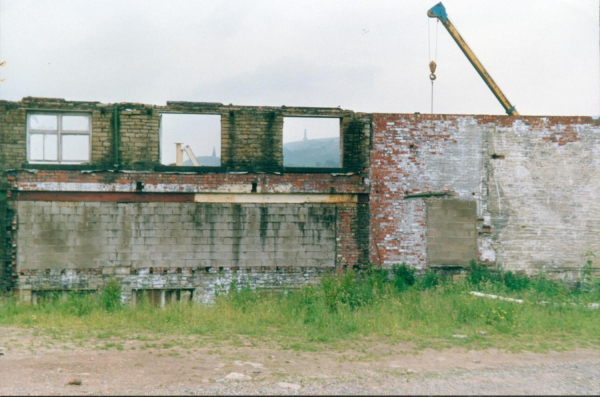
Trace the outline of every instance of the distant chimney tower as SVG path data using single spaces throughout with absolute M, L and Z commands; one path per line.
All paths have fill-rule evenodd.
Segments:
M 304 129 L 304 139 L 302 140 L 307 141 L 307 131 L 308 130 Z
M 213 147 L 212 157 L 216 157 L 216 150 L 214 146 Z

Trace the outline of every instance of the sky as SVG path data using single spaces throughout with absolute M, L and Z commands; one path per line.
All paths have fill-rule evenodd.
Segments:
M 19 100 L 26 95 L 106 102 L 136 102 L 163 105 L 168 101 L 195 101 L 242 105 L 338 107 L 365 112 L 429 113 L 431 104 L 431 87 L 428 64 L 437 48 L 437 78 L 434 85 L 434 113 L 460 114 L 505 114 L 500 105 L 440 23 L 426 17 L 426 13 L 437 1 L 411 0 L 328 1 L 236 0 L 225 1 L 83 0 L 0 0 L 0 60 L 7 60 L 8 66 L 0 70 L 0 100 Z M 510 101 L 525 115 L 600 115 L 599 0 L 444 0 L 448 16 Z

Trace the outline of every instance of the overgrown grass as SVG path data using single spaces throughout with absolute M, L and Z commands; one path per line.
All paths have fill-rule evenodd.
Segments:
M 371 269 L 358 274 L 352 271 L 336 276 L 325 277 L 320 285 L 274 294 L 259 293 L 240 285 L 219 296 L 213 305 L 173 304 L 161 309 L 142 301 L 134 307 L 120 306 L 120 286 L 112 283 L 97 297 L 71 294 L 67 300 L 51 299 L 34 306 L 22 304 L 11 298 L 0 299 L 0 325 L 23 327 L 84 339 L 132 338 L 143 334 L 151 340 L 162 335 L 196 335 L 214 341 L 233 339 L 241 335 L 247 339 L 268 340 L 293 348 L 313 350 L 324 343 L 351 342 L 367 338 L 384 339 L 389 342 L 413 342 L 418 347 L 438 348 L 458 345 L 473 348 L 497 347 L 513 350 L 527 349 L 539 351 L 580 347 L 600 347 L 600 310 L 591 310 L 584 305 L 594 301 L 600 303 L 600 286 L 597 281 L 586 289 L 573 289 L 564 284 L 541 277 L 530 279 L 510 273 L 495 272 L 473 263 L 470 273 L 461 281 L 445 281 L 432 272 L 419 275 L 405 265 L 395 267 L 391 272 Z M 525 304 L 479 298 L 468 294 L 472 290 L 525 299 Z M 454 333 L 468 335 L 466 339 L 453 338 Z

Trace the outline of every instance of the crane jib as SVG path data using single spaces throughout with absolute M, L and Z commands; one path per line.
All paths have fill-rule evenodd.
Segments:
M 458 32 L 458 31 L 449 19 L 444 5 L 440 2 L 429 10 L 427 13 L 428 17 L 439 19 L 454 40 L 489 88 L 501 104 L 508 115 L 517 116 L 519 115 L 515 108 L 508 100 L 467 44 Z

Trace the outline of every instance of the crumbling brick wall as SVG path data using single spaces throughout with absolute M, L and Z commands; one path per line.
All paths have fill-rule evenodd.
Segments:
M 140 288 L 183 288 L 196 290 L 198 298 L 222 283 L 242 280 L 267 288 L 317 281 L 323 272 L 371 263 L 383 266 L 404 262 L 416 267 L 463 267 L 470 255 L 480 261 L 527 273 L 543 271 L 578 276 L 587 255 L 600 252 L 598 237 L 600 217 L 599 192 L 600 126 L 590 118 L 377 114 L 358 113 L 337 108 L 250 107 L 212 103 L 168 102 L 166 106 L 123 103 L 74 102 L 60 99 L 26 98 L 18 102 L 0 101 L 0 288 L 14 287 L 22 291 L 79 288 L 96 290 L 111 276 L 124 283 L 127 295 Z M 81 112 L 92 115 L 91 161 L 86 165 L 26 164 L 26 113 L 34 111 Z M 179 167 L 160 165 L 160 121 L 163 113 L 211 114 L 221 116 L 221 167 Z M 333 170 L 283 167 L 282 133 L 284 117 L 339 117 L 343 167 Z M 216 208 L 218 221 L 197 224 L 187 219 L 199 208 Z M 130 208 L 139 208 L 139 236 L 112 217 L 128 218 Z M 70 256 L 95 243 L 113 248 L 99 249 L 95 260 Z M 170 251 L 150 259 L 140 255 L 164 244 Z M 47 227 L 58 229 L 51 236 L 66 244 L 43 244 Z M 275 224 L 286 224 L 280 236 L 271 236 Z M 210 238 L 211 225 L 215 226 L 214 242 L 205 246 L 203 238 Z M 36 250 L 47 252 L 47 261 L 33 256 Z M 169 213 L 145 214 L 152 207 Z M 118 243 L 119 229 L 129 240 Z M 265 249 L 253 250 L 263 237 Z M 316 214 L 310 223 L 307 211 Z
M 373 148 L 371 154 L 371 186 L 370 199 L 371 221 L 371 260 L 385 266 L 405 262 L 417 267 L 467 265 L 467 260 L 456 261 L 449 257 L 447 263 L 438 258 L 428 257 L 429 244 L 435 244 L 438 235 L 427 228 L 428 202 L 443 200 L 472 201 L 477 208 L 472 220 L 477 232 L 476 247 L 461 245 L 460 249 L 476 251 L 472 259 L 501 265 L 505 269 L 535 274 L 541 271 L 577 277 L 581 271 L 586 253 L 599 252 L 600 192 L 599 164 L 600 152 L 600 125 L 588 117 L 529 117 L 374 114 Z M 437 226 L 456 222 L 449 211 L 448 220 L 436 219 Z M 445 239 L 455 239 L 459 236 L 446 228 Z
M 17 251 L 4 256 L 10 273 L 16 275 L 15 286 L 26 297 L 34 290 L 97 289 L 110 277 L 116 277 L 124 283 L 127 295 L 140 288 L 192 288 L 201 295 L 224 280 L 243 279 L 265 288 L 317 281 L 322 273 L 347 266 L 367 265 L 368 259 L 368 187 L 366 182 L 371 125 L 369 116 L 332 108 L 245 107 L 207 103 L 169 102 L 166 107 L 127 103 L 107 104 L 26 97 L 22 102 L 5 104 L 16 112 L 4 121 L 2 156 L 13 156 L 11 167 L 3 167 L 6 202 L 16 215 L 7 240 Z M 92 116 L 92 156 L 90 163 L 78 165 L 27 164 L 25 139 L 27 111 L 83 112 Z M 222 167 L 173 167 L 160 164 L 160 117 L 162 113 L 221 114 Z M 284 169 L 282 147 L 283 117 L 332 117 L 341 119 L 340 137 L 343 147 L 343 167 L 338 170 Z M 198 218 L 198 211 L 211 216 Z
M 587 117 L 522 117 L 513 121 L 499 119 L 496 123 L 496 132 L 490 136 L 489 149 L 488 185 L 489 195 L 488 205 L 490 232 L 496 261 L 510 269 L 534 274 L 540 272 L 575 278 L 580 277 L 587 256 L 593 260 L 596 273 L 600 271 L 600 262 L 589 254 L 600 254 L 600 133 L 600 124 Z

